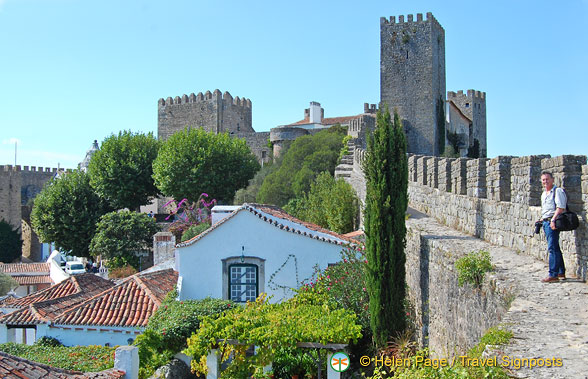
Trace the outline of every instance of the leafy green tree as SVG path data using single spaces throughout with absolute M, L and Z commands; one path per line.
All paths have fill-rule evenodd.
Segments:
M 255 203 L 256 201 L 257 195 L 266 177 L 270 174 L 275 171 L 279 168 L 279 163 L 280 159 L 278 158 L 275 163 L 270 163 L 263 166 L 254 176 L 248 183 L 247 187 L 239 189 L 236 193 L 233 200 L 233 204 L 238 205 L 245 203 Z
M 408 200 L 407 192 L 408 180 L 408 173 L 406 151 L 406 140 L 398 114 L 394 111 L 394 122 L 391 121 L 390 113 L 387 108 L 378 112 L 377 117 L 376 128 L 368 143 L 367 156 L 363 166 L 366 179 L 366 193 L 365 226 L 367 257 L 368 262 L 367 279 L 369 298 L 370 322 L 376 345 L 380 347 L 384 346 L 389 338 L 398 336 L 406 327 L 404 308 L 405 292 L 405 238 L 406 234 L 405 217 Z
M 359 209 L 357 197 L 354 191 L 350 185 L 342 179 L 335 180 L 328 172 L 322 172 L 311 185 L 310 191 L 301 198 L 295 198 L 289 201 L 284 208 L 287 212 L 301 219 L 321 226 L 338 233 L 347 233 L 354 230 L 355 223 Z
M 236 190 L 245 186 L 259 168 L 259 164 L 243 139 L 232 138 L 227 134 L 216 134 L 207 132 L 201 129 L 186 129 L 173 135 L 161 145 L 159 154 L 153 165 L 155 182 L 158 188 L 166 195 L 178 199 L 186 198 L 190 201 L 196 201 L 204 191 L 220 202 L 228 202 L 233 199 Z
M 21 233 L 17 230 L 12 228 L 12 226 L 5 221 L 0 219 L 0 261 L 4 263 L 11 263 L 22 255 L 22 244 Z
M 8 275 L 3 273 L 0 273 L 0 296 L 4 296 L 5 295 L 11 290 L 19 286 L 15 279 Z
M 97 225 L 96 233 L 91 241 L 90 250 L 93 255 L 101 255 L 109 260 L 109 266 L 113 268 L 129 265 L 133 266 L 135 269 L 140 270 L 140 261 L 139 254 L 144 253 L 149 251 L 152 244 L 154 234 L 158 232 L 158 227 L 154 219 L 145 214 L 128 211 L 121 211 L 108 213 L 101 217 Z
M 327 171 L 332 175 L 338 162 L 339 154 L 343 146 L 343 140 L 347 130 L 340 126 L 335 126 L 312 135 L 307 135 L 296 139 L 285 154 L 277 170 L 269 174 L 263 182 L 257 196 L 257 201 L 278 206 L 284 206 L 290 200 L 296 197 L 301 197 L 310 190 L 311 184 L 321 172 Z
M 96 224 L 102 215 L 110 210 L 103 200 L 96 194 L 90 185 L 89 176 L 81 171 L 77 170 L 66 174 L 47 183 L 43 189 L 35 198 L 31 218 L 33 228 L 43 242 L 55 242 L 57 248 L 77 257 L 90 257 L 89 246 L 96 229 Z
M 102 142 L 101 147 L 92 157 L 88 169 L 90 176 L 90 182 L 95 191 L 115 209 L 127 208 L 134 210 L 149 202 L 149 198 L 159 194 L 153 180 L 153 163 L 158 153 L 158 142 L 152 133 L 145 134 L 128 131 L 122 131 L 117 135 L 111 135 Z

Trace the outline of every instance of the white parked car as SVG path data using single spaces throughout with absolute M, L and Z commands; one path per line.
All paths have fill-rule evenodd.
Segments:
M 82 274 L 86 272 L 84 265 L 80 262 L 74 262 L 67 262 L 65 268 L 65 272 L 71 275 Z

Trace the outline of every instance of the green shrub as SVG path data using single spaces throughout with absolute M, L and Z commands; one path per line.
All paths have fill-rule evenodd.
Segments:
M 74 346 L 70 347 L 60 346 L 46 346 L 41 343 L 32 345 L 27 345 L 15 343 L 0 344 L 0 351 L 13 355 L 37 362 L 49 365 L 53 367 L 84 372 L 93 372 L 105 370 L 113 367 L 115 351 L 116 347 L 94 346 Z
M 481 251 L 477 252 L 472 252 L 461 258 L 455 262 L 455 266 L 458 271 L 458 281 L 460 287 L 465 283 L 468 283 L 475 287 L 480 288 L 485 277 L 485 273 L 493 270 L 493 266 L 492 266 L 489 252 L 485 251 Z
M 53 337 L 43 336 L 34 343 L 37 345 L 48 347 L 52 347 L 63 346 L 63 345 L 58 339 Z
M 200 234 L 211 226 L 211 224 L 209 223 L 204 222 L 204 223 L 193 225 L 186 230 L 182 235 L 182 242 L 186 241 Z
M 172 357 L 187 346 L 186 339 L 198 330 L 201 319 L 205 316 L 216 317 L 226 310 L 234 307 L 234 303 L 230 301 L 208 298 L 201 300 L 176 301 L 177 291 L 171 291 L 150 320 L 144 333 L 137 337 L 135 343 L 139 348 L 139 353 L 141 368 L 141 377 L 148 377 L 159 367 L 169 362 Z

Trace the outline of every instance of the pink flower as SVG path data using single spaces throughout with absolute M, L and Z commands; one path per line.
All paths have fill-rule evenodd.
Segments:
M 367 259 L 363 261 L 365 262 L 363 263 L 366 263 L 367 265 L 368 261 Z

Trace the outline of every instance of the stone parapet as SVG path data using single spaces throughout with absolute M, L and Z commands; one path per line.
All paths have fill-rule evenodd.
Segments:
M 542 159 L 549 158 L 549 155 L 538 155 L 534 156 L 529 156 L 513 158 L 511 161 L 511 201 L 514 203 L 523 204 L 531 206 L 540 206 L 542 189 L 540 180 L 541 172 L 541 163 Z
M 422 156 L 424 157 L 419 157 L 416 162 L 417 168 L 417 182 L 423 185 L 427 185 L 428 183 L 427 179 L 428 179 L 427 175 L 428 161 L 432 158 L 429 156 Z
M 456 158 L 441 158 L 438 163 L 438 188 L 442 191 L 447 192 L 451 192 L 451 167 L 452 163 Z
M 541 162 L 541 169 L 552 173 L 555 180 L 555 184 L 565 189 L 568 200 L 568 205 L 570 209 L 577 212 L 582 210 L 583 203 L 582 196 L 581 180 L 582 172 L 582 165 L 586 165 L 586 156 L 570 155 L 564 155 L 556 157 L 543 159 Z
M 496 201 L 511 201 L 511 164 L 512 156 L 498 156 L 498 157 L 491 159 L 486 162 L 486 174 L 487 198 Z
M 480 158 L 478 159 L 474 159 L 468 160 L 466 164 L 467 166 L 467 195 L 470 196 L 480 198 L 487 198 L 486 175 L 486 162 L 489 160 L 485 158 Z
M 418 170 L 417 163 L 418 159 L 422 157 L 422 155 L 413 154 L 409 154 L 408 157 L 408 173 L 409 181 L 417 182 L 418 178 Z
M 439 160 L 441 160 L 437 157 L 430 157 L 430 158 L 427 162 L 427 185 L 430 187 L 434 188 L 438 188 L 439 184 L 438 170 Z
M 464 158 L 456 158 L 451 164 L 451 192 L 455 194 L 462 195 L 467 195 L 467 163 L 468 159 Z

